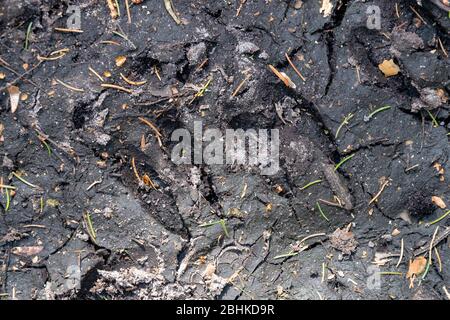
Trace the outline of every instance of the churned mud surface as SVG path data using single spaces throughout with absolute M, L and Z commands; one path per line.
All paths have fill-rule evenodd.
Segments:
M 444 299 L 450 290 L 449 219 L 443 216 L 450 204 L 449 145 L 449 19 L 447 13 L 425 0 L 422 7 L 414 1 L 303 0 L 229 1 L 172 1 L 178 25 L 161 0 L 130 2 L 130 24 L 124 1 L 120 1 L 120 16 L 114 19 L 106 1 L 1 0 L 0 5 L 0 179 L 0 299 Z M 203 128 L 234 129 L 279 129 L 280 139 L 280 170 L 273 176 L 263 176 L 256 167 L 221 165 L 176 165 L 169 159 L 175 143 L 169 138 L 176 128 L 192 130 L 194 121 L 203 121 Z M 54 28 L 67 28 L 67 5 L 80 5 L 82 33 L 58 31 Z M 367 6 L 376 4 L 380 8 L 381 30 L 367 28 Z M 296 85 L 288 87 L 269 69 L 270 64 Z M 388 78 L 378 66 L 391 60 L 390 68 L 400 70 Z M 305 80 L 301 79 L 287 60 L 286 53 Z M 21 92 L 18 104 L 13 102 L 17 88 Z M 117 85 L 127 90 L 117 90 L 104 84 Z

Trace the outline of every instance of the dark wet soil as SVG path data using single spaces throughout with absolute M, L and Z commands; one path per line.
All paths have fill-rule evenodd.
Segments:
M 0 196 L 0 299 L 448 299 L 450 272 L 448 218 L 429 225 L 447 211 L 431 203 L 434 195 L 450 205 L 448 164 L 450 153 L 448 134 L 450 118 L 448 99 L 449 85 L 450 20 L 445 12 L 424 0 L 422 8 L 414 1 L 385 1 L 331 0 L 331 12 L 321 11 L 322 1 L 172 1 L 182 24 L 177 25 L 165 8 L 162 0 L 131 4 L 131 23 L 127 22 L 124 1 L 120 1 L 121 16 L 112 20 L 106 1 L 1 1 L 0 6 L 0 157 L 2 184 L 17 187 L 8 199 L 4 187 Z M 240 166 L 176 165 L 170 161 L 172 131 L 180 127 L 193 131 L 193 122 L 201 119 L 205 128 L 280 129 L 280 172 L 266 177 L 254 168 Z M 410 261 L 417 256 L 426 257 L 437 226 L 429 270 L 415 279 L 413 288 L 406 276 Z M 81 6 L 81 33 L 55 32 L 56 27 L 66 28 L 68 4 Z M 381 11 L 381 30 L 367 29 L 367 6 L 377 4 Z M 25 94 L 12 114 L 7 86 L 15 85 Z M 377 66 L 390 58 L 401 70 L 387 79 Z M 289 76 L 297 88 L 287 88 L 268 68 L 269 64 Z M 138 182 L 131 162 L 159 186 L 155 189 Z M 91 68 L 106 82 L 134 90 L 132 94 L 104 87 Z M 139 116 L 152 121 L 162 134 L 161 147 L 153 130 L 139 120 Z M 70 49 L 61 58 L 39 62 L 38 57 L 55 57 L 52 51 Z M 303 82 L 286 59 L 286 52 L 307 81 Z M 147 80 L 139 87 L 122 80 L 120 73 L 134 81 Z M 128 57 L 120 68 L 114 63 L 117 56 Z M 332 166 L 348 156 L 353 156 L 336 170 Z M 203 96 L 194 96 L 212 78 Z M 306 184 L 319 179 L 323 181 L 302 190 Z M 390 107 L 369 117 L 371 113 L 386 105 Z M 32 187 L 11 174 L 19 173 Z M 232 96 L 239 84 L 247 78 L 238 93 Z M 201 225 L 223 219 L 223 224 Z M 66 88 L 61 82 L 83 91 Z M 347 125 L 340 125 L 352 113 Z M 403 242 L 403 258 L 398 263 Z

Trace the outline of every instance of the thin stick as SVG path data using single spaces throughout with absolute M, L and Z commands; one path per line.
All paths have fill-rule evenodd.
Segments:
M 129 0 L 125 0 L 126 11 L 127 11 L 128 22 L 130 25 L 132 21 L 131 20 L 131 16 L 129 4 Z
M 15 186 L 7 185 L 0 184 L 0 189 L 6 188 L 4 189 L 10 189 L 14 190 L 17 189 Z
M 285 55 L 289 63 L 294 70 L 301 79 L 305 82 L 306 82 L 306 79 L 304 77 L 296 67 L 293 63 L 289 57 L 287 53 L 285 53 Z
M 84 31 L 80 29 L 76 29 L 62 28 L 57 27 L 53 29 L 56 31 L 68 33 L 83 33 Z
M 84 89 L 74 87 L 65 83 L 60 80 L 55 78 L 56 81 L 60 84 L 69 89 L 73 91 L 80 92 L 84 92 Z
M 438 41 L 441 49 L 446 57 L 448 57 L 448 54 L 440 38 L 438 38 Z
M 140 86 L 146 83 L 147 82 L 146 80 L 140 81 L 134 81 L 130 80 L 121 73 L 120 74 L 121 78 L 126 82 L 131 85 Z
M 33 188 L 40 188 L 40 187 L 29 182 L 24 179 L 16 173 L 14 172 L 12 172 L 13 175 L 22 182 L 27 185 Z
M 439 268 L 439 272 L 442 272 L 442 263 L 440 255 L 436 247 L 434 249 L 436 257 L 437 257 Z
M 249 75 L 245 77 L 240 83 L 234 91 L 231 96 L 231 97 L 235 97 L 238 93 L 244 84 L 251 76 L 252 75 Z
M 137 118 L 142 122 L 149 126 L 154 132 L 156 136 L 161 137 L 162 137 L 162 135 L 158 129 L 153 123 L 146 119 L 141 117 Z
M 307 236 L 301 240 L 300 240 L 299 244 L 300 244 L 306 241 L 307 240 L 308 240 L 315 237 L 324 236 L 327 234 L 325 233 L 316 233 L 318 234 L 314 234 Z
M 103 76 L 102 78 L 93 68 L 89 66 L 88 68 L 90 72 L 91 71 L 101 82 L 104 82 Z
M 400 264 L 403 258 L 404 250 L 404 240 L 402 237 L 401 242 L 401 250 L 399 259 L 396 265 L 396 267 L 397 269 Z
M 134 173 L 139 182 L 141 182 L 142 181 L 137 170 L 135 163 L 135 159 L 136 158 L 132 157 L 131 162 L 133 170 Z
M 417 11 L 411 6 L 409 6 L 410 8 L 418 17 L 426 26 L 427 24 L 427 23 L 418 12 L 419 11 Z
M 116 89 L 116 90 L 125 92 L 131 94 L 134 92 L 130 89 L 125 88 L 117 85 L 111 84 L 101 84 L 102 87 L 107 88 Z
M 317 200 L 327 205 L 340 208 L 342 209 L 342 208 L 346 209 L 342 206 L 342 204 L 334 202 L 328 201 L 320 198 Z
M 370 200 L 369 205 L 376 201 L 382 193 L 386 187 L 389 183 L 390 182 L 388 178 L 383 184 L 381 187 L 381 188 L 375 196 Z

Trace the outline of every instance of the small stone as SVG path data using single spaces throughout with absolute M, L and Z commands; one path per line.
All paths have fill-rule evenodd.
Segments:
M 239 53 L 244 54 L 253 54 L 260 50 L 258 46 L 251 42 L 239 42 L 239 43 L 236 49 Z
M 206 58 L 206 47 L 205 43 L 202 42 L 195 45 L 191 46 L 188 50 L 186 55 L 188 60 L 191 65 L 196 65 L 200 63 L 202 59 Z

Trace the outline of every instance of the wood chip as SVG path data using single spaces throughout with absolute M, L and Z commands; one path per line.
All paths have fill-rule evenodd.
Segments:
M 11 113 L 15 113 L 15 112 L 17 109 L 19 103 L 20 97 L 20 91 L 19 87 L 11 85 L 7 89 L 10 96 Z
M 397 75 L 400 71 L 400 69 L 395 63 L 392 58 L 389 60 L 385 60 L 378 66 L 385 76 L 385 77 L 389 77 Z
M 443 199 L 437 196 L 432 196 L 432 203 L 436 205 L 437 206 L 442 209 L 446 208 L 446 205 L 445 202 L 442 200 Z
M 117 67 L 121 67 L 126 61 L 128 59 L 124 56 L 117 56 L 115 59 L 115 63 Z

